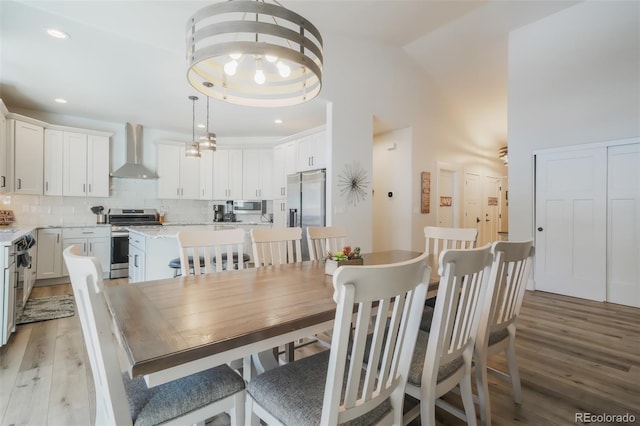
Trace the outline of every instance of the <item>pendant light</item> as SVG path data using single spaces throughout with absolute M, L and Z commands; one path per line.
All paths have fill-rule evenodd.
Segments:
M 319 30 L 304 17 L 284 7 L 276 0 L 234 0 L 220 1 L 196 11 L 187 23 L 187 78 L 192 87 L 209 97 L 238 105 L 264 107 L 276 107 L 296 105 L 312 99 L 318 95 L 322 87 L 323 43 Z
M 192 137 L 191 141 L 186 144 L 185 151 L 185 157 L 190 158 L 200 158 L 201 156 L 199 146 L 199 142 L 195 138 L 195 102 L 199 98 L 196 96 L 189 96 L 189 98 L 192 102 L 192 119 L 193 117 L 192 126 Z
M 206 135 L 200 137 L 199 144 L 199 148 L 201 152 L 206 150 L 211 151 L 216 151 L 217 145 L 217 139 L 215 133 L 210 132 L 209 127 L 209 118 L 210 114 L 209 107 L 210 99 L 207 95 L 207 114 Z M 209 82 L 205 82 L 202 84 L 206 87 L 210 87 L 214 85 Z

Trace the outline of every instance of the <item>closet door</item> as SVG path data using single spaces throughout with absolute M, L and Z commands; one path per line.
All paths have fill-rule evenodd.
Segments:
M 631 306 L 640 307 L 640 240 L 640 143 L 610 147 L 608 151 L 608 258 L 607 267 L 607 301 Z
M 606 300 L 606 248 L 607 147 L 598 148 L 565 150 L 538 154 L 536 158 L 536 214 L 535 223 L 536 257 L 534 274 L 536 289 L 544 291 L 600 301 Z

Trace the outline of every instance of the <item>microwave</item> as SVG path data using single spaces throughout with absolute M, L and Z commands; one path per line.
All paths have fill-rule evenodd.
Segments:
M 241 214 L 246 214 L 263 215 L 267 213 L 266 200 L 258 200 L 254 201 L 246 200 L 233 200 L 233 211 L 236 215 Z

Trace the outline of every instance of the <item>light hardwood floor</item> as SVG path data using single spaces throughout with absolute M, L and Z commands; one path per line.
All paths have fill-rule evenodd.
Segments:
M 517 354 L 523 386 L 523 404 L 518 406 L 512 402 L 509 384 L 490 377 L 490 391 L 494 425 L 575 425 L 575 413 L 612 414 L 630 414 L 635 416 L 635 424 L 640 424 L 640 310 L 613 304 L 599 303 L 539 292 L 528 292 L 525 298 L 517 336 Z M 0 417 L 2 425 L 91 425 L 94 407 L 93 388 L 78 316 L 56 320 L 20 325 L 8 344 L 0 349 Z M 72 292 L 69 284 L 34 288 L 32 298 Z M 444 425 L 460 425 L 465 423 L 443 412 L 438 413 L 438 423 Z M 505 360 L 501 355 L 491 359 L 490 366 L 505 369 Z M 322 346 L 306 346 L 298 355 L 303 356 L 318 350 Z M 106 284 L 117 285 L 123 281 L 114 280 Z M 448 400 L 458 403 L 454 394 Z

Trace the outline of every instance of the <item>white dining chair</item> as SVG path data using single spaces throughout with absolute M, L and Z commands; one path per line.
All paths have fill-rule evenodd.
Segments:
M 402 420 L 404 390 L 430 274 L 426 254 L 405 262 L 383 265 L 345 266 L 339 267 L 333 277 L 334 297 L 337 305 L 331 349 L 283 366 L 258 376 L 247 384 L 247 410 L 245 417 L 248 421 L 254 415 L 270 425 L 304 426 L 309 425 L 335 425 L 352 421 L 356 424 L 368 425 L 379 424 L 400 424 Z M 372 316 L 371 311 L 377 305 L 379 314 Z
M 149 389 L 141 376 L 130 380 L 128 373 L 121 373 L 117 353 L 117 345 L 110 330 L 111 319 L 104 295 L 101 266 L 97 258 L 80 255 L 81 251 L 77 244 L 64 249 L 63 256 L 68 269 L 92 372 L 96 396 L 96 408 L 95 425 L 175 425 L 194 424 L 225 412 L 229 413 L 233 425 L 244 424 L 244 407 L 245 399 L 244 382 L 240 375 L 225 364 L 199 373 Z
M 337 251 L 342 251 L 345 245 L 346 237 L 346 228 L 338 226 L 314 227 L 310 226 L 307 229 L 307 241 L 309 252 L 310 260 L 321 260 L 326 257 L 329 253 L 333 253 Z
M 198 230 L 178 231 L 177 238 L 180 255 L 181 274 L 186 277 L 190 272 L 196 275 L 219 272 L 225 269 L 244 269 L 250 260 L 249 254 L 244 254 L 245 230 L 238 228 L 236 229 L 214 230 Z M 200 259 L 200 268 L 195 268 L 193 259 Z
M 477 239 L 478 231 L 476 228 L 460 228 L 446 227 L 424 226 L 425 244 L 425 252 L 433 255 L 438 259 L 441 252 L 446 249 L 464 249 L 475 248 Z M 421 328 L 425 331 L 429 331 L 430 321 L 433 314 L 433 307 L 426 304 Z M 436 296 L 436 290 L 432 290 L 427 295 L 427 299 L 431 299 Z
M 420 415 L 422 425 L 435 426 L 435 409 L 437 405 L 466 421 L 470 425 L 477 425 L 471 383 L 472 361 L 474 346 L 490 275 L 492 254 L 490 244 L 481 248 L 442 251 L 439 260 L 439 273 L 441 277 L 438 287 L 433 318 L 429 333 L 420 329 L 406 387 L 406 394 L 420 400 L 420 404 L 408 411 L 403 424 L 407 424 Z M 452 390 L 458 386 L 464 407 L 464 412 L 439 398 Z
M 253 257 L 255 267 L 275 266 L 290 263 L 302 263 L 302 257 L 301 249 L 302 229 L 299 227 L 277 227 L 275 228 L 254 228 L 250 230 L 254 259 Z M 273 352 L 267 351 L 261 352 L 253 356 L 254 366 L 259 374 L 278 365 L 273 362 L 277 362 L 279 349 L 275 348 Z M 291 342 L 285 346 L 285 357 L 288 363 L 294 360 L 295 343 Z
M 275 228 L 254 228 L 250 230 L 254 259 L 254 263 L 256 267 L 274 265 L 279 265 L 289 263 L 298 263 L 302 262 L 301 246 L 302 231 L 300 227 L 279 227 Z
M 486 426 L 491 426 L 490 398 L 487 377 L 488 372 L 500 378 L 511 382 L 513 390 L 513 398 L 515 403 L 520 404 L 522 400 L 521 386 L 515 351 L 515 342 L 517 322 L 525 291 L 527 281 L 530 275 L 533 261 L 534 251 L 533 240 L 518 242 L 494 242 L 490 248 L 493 255 L 493 261 L 487 296 L 483 308 L 483 317 L 480 324 L 473 358 L 474 362 L 479 405 L 481 417 Z M 505 353 L 509 374 L 487 366 L 487 358 L 500 353 Z

